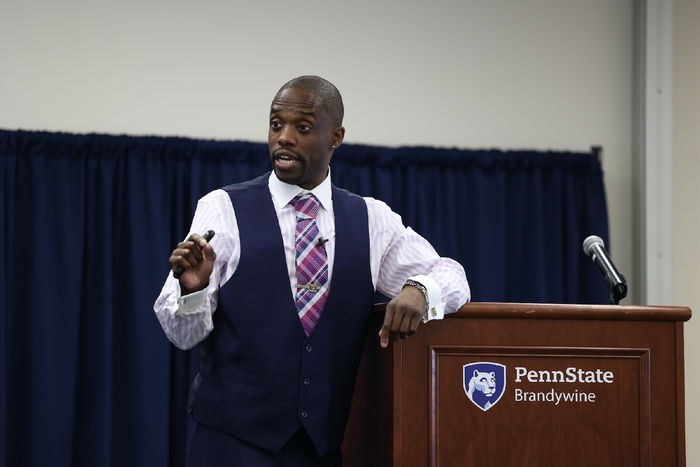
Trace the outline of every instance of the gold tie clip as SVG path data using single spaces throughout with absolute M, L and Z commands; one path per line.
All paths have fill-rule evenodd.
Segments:
M 305 285 L 297 284 L 297 288 L 306 289 L 310 290 L 309 291 L 309 292 L 314 293 L 319 292 L 320 288 L 317 284 L 313 283 L 310 283 Z

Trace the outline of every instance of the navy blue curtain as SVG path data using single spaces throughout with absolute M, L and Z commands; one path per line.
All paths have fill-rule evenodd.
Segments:
M 166 340 L 151 309 L 168 271 L 167 259 L 172 248 L 186 233 L 198 198 L 212 189 L 269 171 L 266 144 L 207 141 L 176 138 L 79 135 L 0 130 L 0 466 L 150 466 L 182 466 L 186 423 L 185 402 L 196 354 L 175 350 Z M 453 257 L 465 266 L 475 301 L 606 303 L 609 295 L 593 264 L 581 253 L 581 241 L 591 233 L 607 238 L 607 216 L 600 163 L 591 153 L 475 151 L 427 148 L 388 148 L 346 145 L 337 150 L 331 165 L 334 183 L 357 193 L 382 199 L 402 215 L 405 222 L 430 240 L 441 255 Z

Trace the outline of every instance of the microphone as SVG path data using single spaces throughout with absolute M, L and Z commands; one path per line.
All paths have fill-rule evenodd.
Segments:
M 324 247 L 325 245 L 329 240 L 330 239 L 324 239 L 323 237 L 319 237 L 317 242 L 319 247 Z
M 185 271 L 185 268 L 182 266 L 177 266 L 173 272 L 173 276 L 175 279 L 179 279 Z M 213 230 L 209 230 L 203 234 L 203 238 L 208 242 L 214 237 L 215 233 Z
M 592 260 L 596 263 L 603 274 L 604 280 L 610 290 L 612 303 L 616 304 L 627 295 L 627 286 L 626 281 L 623 275 L 619 273 L 605 249 L 603 240 L 599 236 L 591 235 L 584 240 L 583 245 L 583 250 L 587 255 L 591 256 Z

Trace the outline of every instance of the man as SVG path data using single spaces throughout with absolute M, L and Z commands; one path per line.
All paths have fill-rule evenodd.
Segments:
M 203 362 L 192 388 L 190 411 L 196 422 L 188 456 L 189 466 L 337 466 L 355 379 L 375 290 L 391 297 L 378 338 L 383 348 L 392 340 L 413 334 L 421 321 L 454 311 L 469 300 L 469 289 L 462 266 L 452 260 L 439 257 L 427 241 L 401 223 L 401 218 L 380 201 L 351 194 L 332 186 L 329 165 L 333 152 L 344 139 L 342 98 L 334 85 L 319 77 L 305 76 L 291 80 L 280 89 L 271 103 L 268 140 L 273 172 L 247 182 L 215 190 L 200 199 L 187 240 L 178 244 L 169 260 L 172 269 L 185 268 L 178 281 L 170 274 L 153 308 L 167 336 L 177 346 L 186 350 L 199 343 Z M 209 229 L 217 234 L 209 243 L 199 234 Z

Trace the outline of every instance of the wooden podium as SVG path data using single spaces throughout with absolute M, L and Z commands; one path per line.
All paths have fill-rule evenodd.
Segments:
M 691 315 L 690 308 L 672 307 L 470 303 L 443 320 L 421 325 L 415 336 L 391 344 L 389 349 L 380 350 L 376 334 L 381 324 L 383 306 L 377 305 L 376 322 L 371 328 L 358 376 L 349 424 L 343 446 L 346 467 L 468 467 L 568 467 L 685 466 L 683 324 Z

